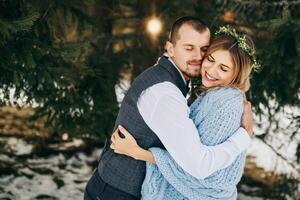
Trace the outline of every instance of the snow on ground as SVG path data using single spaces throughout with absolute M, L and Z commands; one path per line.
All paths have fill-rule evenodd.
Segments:
M 261 167 L 262 168 L 266 171 L 273 172 L 280 174 L 289 174 L 294 176 L 295 177 L 299 177 L 299 175 L 297 171 L 284 160 L 277 155 L 272 149 L 260 140 L 254 138 L 250 147 L 247 151 L 247 155 L 250 155 L 254 157 L 257 167 Z M 291 151 L 295 148 L 291 147 L 289 151 Z
M 0 199 L 20 199 L 24 200 L 45 199 L 53 200 L 55 199 L 60 200 L 83 199 L 84 188 L 92 174 L 93 169 L 88 163 L 94 162 L 99 156 L 101 152 L 101 149 L 95 149 L 92 153 L 88 155 L 82 152 L 78 152 L 70 157 L 61 154 L 49 156 L 50 157 L 29 158 L 21 162 L 0 153 L 0 162 L 7 162 L 11 163 L 11 167 L 17 169 L 17 174 L 1 174 L 0 185 Z M 20 148 L 26 151 L 23 152 L 19 151 L 18 154 L 27 154 L 28 152 L 26 147 Z M 19 146 L 26 145 L 26 142 L 20 139 Z
M 296 116 L 300 116 L 300 108 L 296 107 L 290 107 L 286 106 L 276 113 L 271 110 L 271 115 L 273 115 L 275 120 L 270 122 L 268 112 L 264 109 L 264 114 L 260 116 L 255 114 L 254 118 L 255 124 L 254 129 L 254 133 L 258 136 L 265 133 L 268 133 L 265 138 L 265 142 L 270 145 L 269 146 L 264 143 L 258 139 L 254 139 L 251 146 L 248 150 L 248 154 L 256 157 L 256 163 L 258 166 L 263 168 L 267 171 L 274 171 L 280 174 L 290 174 L 300 178 L 299 174 L 300 168 L 296 161 L 296 149 L 299 142 L 300 144 L 300 138 L 299 125 L 291 119 Z M 290 165 L 287 163 L 294 163 L 294 165 L 298 167 L 298 172 Z M 274 150 L 285 158 L 285 160 L 281 158 L 275 154 Z M 275 103 L 270 102 L 271 105 Z M 278 126 L 275 125 L 278 123 Z

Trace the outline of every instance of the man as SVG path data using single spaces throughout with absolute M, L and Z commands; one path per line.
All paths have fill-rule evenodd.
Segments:
M 150 68 L 137 77 L 128 91 L 123 101 L 115 124 L 115 128 L 119 125 L 124 126 L 135 138 L 140 146 L 146 149 L 153 147 L 166 148 L 178 164 L 186 171 L 197 178 L 204 178 L 216 171 L 224 168 L 230 165 L 238 155 L 247 148 L 250 142 L 249 136 L 245 129 L 241 128 L 231 137 L 225 142 L 216 146 L 205 146 L 200 142 L 197 130 L 191 119 L 189 119 L 189 109 L 187 105 L 187 101 L 185 97 L 188 91 L 187 86 L 187 82 L 191 78 L 200 76 L 200 68 L 202 60 L 209 45 L 210 37 L 210 32 L 207 26 L 197 18 L 191 17 L 182 17 L 173 24 L 169 39 L 166 45 L 167 52 L 167 56 L 162 56 L 156 65 Z M 98 168 L 88 183 L 85 193 L 85 199 L 126 199 L 131 200 L 140 198 L 141 187 L 145 174 L 145 162 L 135 160 L 126 156 L 115 154 L 110 147 L 111 142 L 109 139 L 103 150 Z M 247 105 L 248 111 L 244 118 L 246 130 L 251 134 L 252 128 L 251 111 Z M 195 160 L 192 166 L 189 160 Z

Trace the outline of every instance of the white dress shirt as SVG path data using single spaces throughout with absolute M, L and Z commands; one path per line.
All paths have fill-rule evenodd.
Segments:
M 187 101 L 179 89 L 172 82 L 162 82 L 152 86 L 143 91 L 138 100 L 137 106 L 140 113 L 146 123 L 162 142 L 166 149 L 174 159 L 186 172 L 199 179 L 203 179 L 218 170 L 225 168 L 231 164 L 239 154 L 246 150 L 249 146 L 251 141 L 250 137 L 244 128 L 239 128 L 236 133 L 223 143 L 215 146 L 206 146 L 201 143 L 199 135 L 194 123 L 189 117 L 190 110 L 187 105 Z

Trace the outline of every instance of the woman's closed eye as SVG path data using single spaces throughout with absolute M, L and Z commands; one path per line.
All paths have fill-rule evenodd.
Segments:
M 214 60 L 212 56 L 210 54 L 207 58 L 208 61 L 210 62 L 214 62 Z
M 231 70 L 232 69 L 228 66 L 224 64 L 220 64 L 220 69 L 225 72 L 227 72 Z
M 220 67 L 223 72 L 227 72 L 228 70 L 226 67 L 222 66 Z

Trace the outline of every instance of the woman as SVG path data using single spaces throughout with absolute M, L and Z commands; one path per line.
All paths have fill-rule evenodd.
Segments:
M 251 39 L 243 35 L 237 34 L 235 30 L 229 27 L 221 27 L 217 33 L 217 37 L 213 39 L 202 64 L 201 73 L 202 82 L 201 93 L 190 108 L 190 116 L 193 120 L 198 130 L 200 139 L 202 143 L 209 146 L 213 146 L 222 143 L 234 133 L 239 128 L 243 111 L 243 107 L 244 93 L 250 88 L 250 71 L 258 67 L 254 53 L 254 45 Z M 245 152 L 239 155 L 231 165 L 224 169 L 218 171 L 203 180 L 198 180 L 186 172 L 175 162 L 167 151 L 159 148 L 150 148 L 148 151 L 139 147 L 134 138 L 124 129 L 120 126 L 120 130 L 126 137 L 122 138 L 117 134 L 113 134 L 111 147 L 117 153 L 127 155 L 139 160 L 147 161 L 147 170 L 145 179 L 142 188 L 142 199 L 205 199 L 237 199 L 237 193 L 236 185 L 239 181 L 242 175 L 245 161 Z

